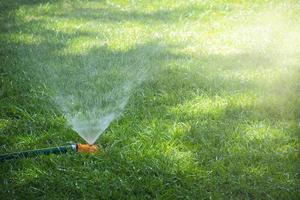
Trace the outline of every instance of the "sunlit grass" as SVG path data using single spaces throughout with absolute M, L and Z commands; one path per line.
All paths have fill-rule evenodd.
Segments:
M 112 199 L 181 199 L 299 199 L 299 164 L 300 74 L 300 6 L 298 1 L 178 1 L 128 1 L 118 0 L 102 2 L 101 1 L 11 1 L 1 2 L 0 35 L 0 153 L 59 145 L 71 142 L 83 142 L 71 128 L 52 98 L 51 87 L 46 78 L 50 76 L 45 69 L 51 68 L 64 69 L 81 69 L 82 65 L 89 69 L 104 68 L 131 69 L 135 72 L 144 67 L 150 69 L 145 82 L 133 91 L 123 114 L 119 119 L 114 121 L 97 142 L 103 147 L 99 155 L 79 155 L 52 156 L 1 163 L 0 168 L 0 199 L 73 199 L 97 198 Z M 104 86 L 112 86 L 112 72 L 107 75 L 94 73 L 104 78 L 99 86 L 109 95 Z

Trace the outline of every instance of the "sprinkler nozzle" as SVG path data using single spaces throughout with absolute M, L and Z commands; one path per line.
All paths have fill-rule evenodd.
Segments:
M 97 145 L 83 144 L 77 144 L 77 151 L 80 152 L 95 153 L 99 151 L 99 147 Z

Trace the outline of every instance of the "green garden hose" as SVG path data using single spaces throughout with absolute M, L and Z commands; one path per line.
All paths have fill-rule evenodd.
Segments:
M 58 154 L 65 154 L 69 152 L 83 152 L 94 153 L 98 151 L 98 146 L 94 145 L 84 144 L 69 144 L 71 145 L 67 145 L 58 147 L 47 148 L 34 150 L 24 151 L 6 154 L 0 155 L 0 162 L 2 162 L 8 160 L 24 158 L 36 157 L 41 155 Z

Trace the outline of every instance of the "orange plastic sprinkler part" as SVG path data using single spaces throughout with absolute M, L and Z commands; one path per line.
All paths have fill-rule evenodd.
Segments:
M 79 152 L 94 153 L 98 152 L 99 151 L 99 147 L 97 145 L 83 144 L 77 144 L 77 151 Z

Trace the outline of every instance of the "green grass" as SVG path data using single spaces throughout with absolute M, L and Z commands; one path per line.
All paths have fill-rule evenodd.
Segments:
M 80 67 L 87 63 L 104 67 L 113 64 L 138 68 L 143 64 L 153 69 L 151 75 L 131 96 L 122 117 L 113 122 L 97 142 L 103 147 L 100 155 L 85 155 L 43 156 L 38 158 L 5 162 L 0 164 L 0 199 L 206 199 L 299 199 L 299 166 L 300 74 L 300 6 L 299 1 L 240 1 L 236 0 L 192 1 L 81 1 L 0 1 L 0 152 L 3 153 L 65 144 L 72 141 L 83 142 L 67 123 L 58 107 L 52 102 L 50 90 L 43 70 L 45 66 L 56 67 Z

